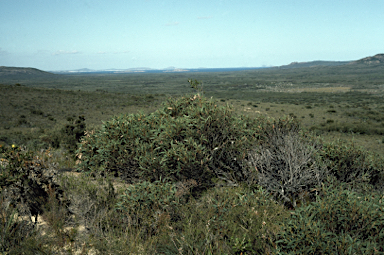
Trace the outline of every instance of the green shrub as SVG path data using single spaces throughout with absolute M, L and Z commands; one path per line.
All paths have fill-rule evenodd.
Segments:
M 61 142 L 64 146 L 70 153 L 74 153 L 75 152 L 77 148 L 77 144 L 80 140 L 85 134 L 86 127 L 85 120 L 84 116 L 78 116 L 78 119 L 74 120 L 72 124 L 67 124 L 62 128 L 61 133 Z
M 22 148 L 15 145 L 8 147 L 0 145 L 0 168 L 1 172 L 0 177 L 0 191 L 7 187 L 20 182 L 20 180 L 24 180 L 28 174 L 28 166 L 32 163 L 31 161 L 33 156 L 32 152 L 27 150 L 23 150 Z
M 362 148 L 357 147 L 354 143 L 349 143 L 339 140 L 335 141 L 330 143 L 325 143 L 319 153 L 319 155 L 325 163 L 326 162 L 329 173 L 336 177 L 338 181 L 351 184 L 356 187 L 366 184 L 376 185 L 382 185 L 384 170 L 384 162 L 382 157 L 370 153 Z
M 382 254 L 384 251 L 383 245 L 384 241 L 384 210 L 382 204 L 383 196 L 365 196 L 354 192 L 348 191 L 344 185 L 336 187 L 331 184 L 329 187 L 324 187 L 325 196 L 305 207 L 300 207 L 292 214 L 290 219 L 283 224 L 282 230 L 276 243 L 281 254 Z
M 33 153 L 23 148 L 14 145 L 7 147 L 0 145 L 0 252 L 4 252 L 4 254 L 45 254 L 46 247 L 42 246 L 46 243 L 41 237 L 38 231 L 34 226 L 31 216 L 37 217 L 43 210 L 43 205 L 46 199 L 44 189 L 47 185 L 54 187 L 54 182 L 43 178 L 38 168 L 42 165 L 38 162 L 34 161 Z
M 100 166 L 108 171 L 118 172 L 122 178 L 132 181 L 139 179 L 150 181 L 161 180 L 182 181 L 192 179 L 196 180 L 202 187 L 211 186 L 213 177 L 232 183 L 246 178 L 242 172 L 243 166 L 242 160 L 247 156 L 246 152 L 257 136 L 255 128 L 257 120 L 252 120 L 245 117 L 235 117 L 229 107 L 218 107 L 215 101 L 196 94 L 192 97 L 186 96 L 174 99 L 168 99 L 160 109 L 148 115 L 142 113 L 116 116 L 102 125 L 101 130 L 89 133 L 83 138 L 77 155 L 81 161 L 80 168 L 85 171 L 96 168 Z

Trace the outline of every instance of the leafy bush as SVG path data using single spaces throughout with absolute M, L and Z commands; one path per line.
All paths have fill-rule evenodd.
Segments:
M 61 142 L 64 146 L 70 153 L 74 153 L 77 149 L 77 143 L 79 143 L 81 138 L 85 135 L 86 125 L 84 116 L 78 116 L 78 119 L 74 120 L 70 119 L 67 120 L 69 121 L 73 121 L 73 122 L 64 126 L 61 131 Z
M 258 172 L 258 179 L 257 183 L 273 194 L 277 198 L 282 200 L 288 207 L 296 207 L 298 199 L 302 201 L 308 197 L 310 192 L 316 185 L 320 184 L 325 175 L 325 170 L 321 165 L 316 158 L 316 153 L 320 147 L 314 140 L 306 139 L 300 132 L 299 126 L 295 120 L 291 118 L 286 118 L 271 123 L 263 128 L 261 144 L 249 153 L 248 164 Z
M 0 252 L 5 252 L 5 254 L 44 254 L 47 249 L 43 246 L 46 242 L 42 238 L 32 222 L 31 216 L 36 216 L 42 213 L 47 194 L 44 188 L 51 187 L 56 187 L 53 181 L 42 176 L 39 170 L 40 163 L 36 162 L 33 153 L 20 147 L 13 145 L 10 147 L 4 147 L 0 145 Z M 56 199 L 58 194 L 54 193 Z
M 32 221 L 31 216 L 35 216 L 35 222 L 37 217 L 43 213 L 47 202 L 55 200 L 63 209 L 68 216 L 69 212 L 67 208 L 70 202 L 65 196 L 64 192 L 57 183 L 54 177 L 56 169 L 51 166 L 46 166 L 43 161 L 28 150 L 14 145 L 11 147 L 4 147 L 0 146 L 0 192 L 1 192 L 6 204 L 10 205 L 17 209 L 17 213 L 19 213 L 23 216 L 27 216 Z
M 382 254 L 384 251 L 383 245 L 384 241 L 384 210 L 382 204 L 383 196 L 366 196 L 346 190 L 345 184 L 337 187 L 331 184 L 328 187 L 324 186 L 324 190 L 325 196 L 305 207 L 300 207 L 291 215 L 290 219 L 283 224 L 282 230 L 276 243 L 281 254 Z
M 319 154 L 323 161 L 327 163 L 328 170 L 338 181 L 348 183 L 357 187 L 366 184 L 377 185 L 382 185 L 384 170 L 384 162 L 383 158 L 368 152 L 352 143 L 344 142 L 340 140 L 329 143 L 325 143 L 319 153 Z
M 17 183 L 22 179 L 26 177 L 27 173 L 27 169 L 25 167 L 31 163 L 32 157 L 32 152 L 25 150 L 15 145 L 10 146 L 12 147 L 7 147 L 0 145 L 0 168 L 1 172 L 0 179 L 0 190 L 4 190 L 3 189 Z
M 82 140 L 78 153 L 78 157 L 81 161 L 80 168 L 83 170 L 96 169 L 100 166 L 108 171 L 114 171 L 119 172 L 121 177 L 131 181 L 139 179 L 153 181 L 162 179 L 176 182 L 192 179 L 196 180 L 202 188 L 211 186 L 213 178 L 221 179 L 228 183 L 235 183 L 246 178 L 242 161 L 247 155 L 246 151 L 257 136 L 254 126 L 257 121 L 242 117 L 235 117 L 229 107 L 218 107 L 215 101 L 196 94 L 192 97 L 186 96 L 174 99 L 168 99 L 158 111 L 148 115 L 142 113 L 118 116 L 103 124 L 101 130 L 88 133 Z

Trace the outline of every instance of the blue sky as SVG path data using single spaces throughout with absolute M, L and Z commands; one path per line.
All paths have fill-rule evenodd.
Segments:
M 179 68 L 216 67 L 255 67 L 288 64 L 293 61 L 332 60 L 353 60 L 384 52 L 384 0 L 303 0 L 299 1 L 291 0 L 244 1 L 240 0 L 196 0 L 192 1 L 176 0 L 35 0 L 0 0 L 0 66 L 34 67 L 44 70 L 66 70 L 83 68 L 100 69 L 116 68 L 121 69 L 138 67 L 163 68 L 174 66 Z

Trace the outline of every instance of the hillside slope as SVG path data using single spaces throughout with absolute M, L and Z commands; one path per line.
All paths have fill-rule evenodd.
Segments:
M 0 66 L 0 81 L 3 79 L 21 79 L 37 77 L 48 76 L 54 76 L 54 74 L 47 72 L 34 68 L 14 67 L 12 67 Z

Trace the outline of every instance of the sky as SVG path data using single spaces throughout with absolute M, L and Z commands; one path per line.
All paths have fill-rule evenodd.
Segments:
M 0 0 L 0 66 L 32 67 L 47 71 L 70 70 L 85 68 L 100 70 L 113 68 L 122 69 L 143 67 L 159 69 L 173 66 L 177 68 L 212 68 L 277 66 L 297 62 L 320 60 L 328 60 L 341 61 L 354 60 L 384 52 L 384 0 L 227 0 L 58 0 Z

